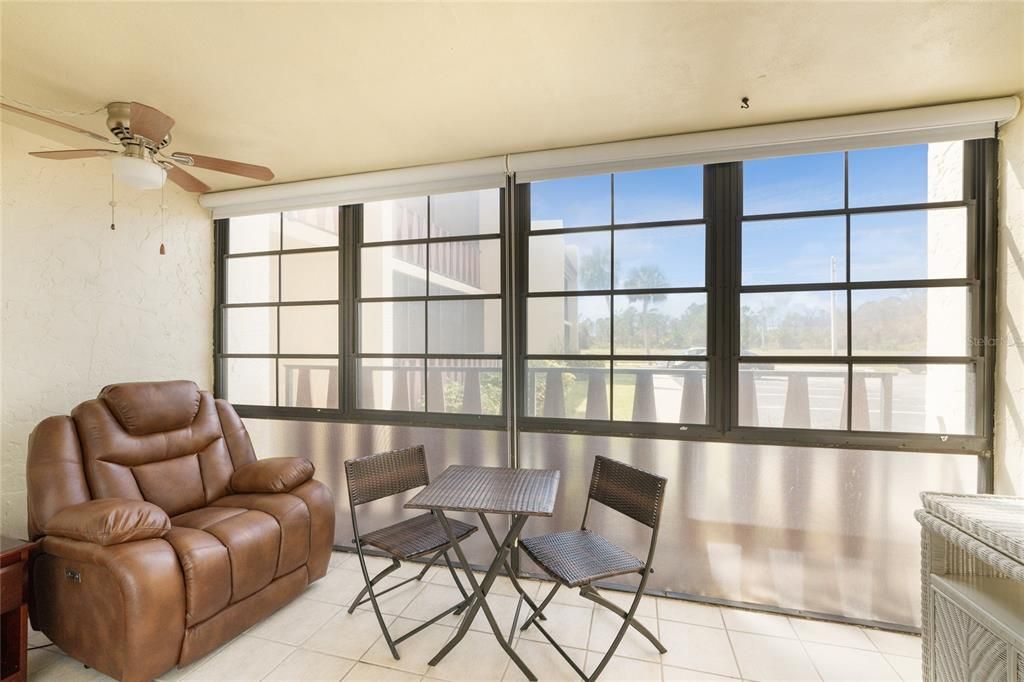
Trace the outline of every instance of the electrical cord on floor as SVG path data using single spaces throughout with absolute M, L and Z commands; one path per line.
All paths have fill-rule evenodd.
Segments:
M 28 646 L 27 651 L 31 651 L 49 647 L 53 646 L 55 645 L 51 642 L 46 644 L 29 647 Z

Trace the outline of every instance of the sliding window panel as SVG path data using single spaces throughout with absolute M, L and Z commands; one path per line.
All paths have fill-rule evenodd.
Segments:
M 852 338 L 854 355 L 934 356 L 967 356 L 969 351 L 969 334 L 971 313 L 969 289 L 965 287 L 930 287 L 924 288 L 856 290 L 852 292 Z
M 359 304 L 360 330 L 360 352 L 380 354 L 399 353 L 425 353 L 425 304 L 422 300 L 409 302 L 371 302 Z
M 228 229 L 228 252 L 232 254 L 256 252 L 275 251 L 279 250 L 281 242 L 281 214 L 276 213 L 235 217 L 230 219 Z
M 317 359 L 297 359 L 291 358 L 279 360 L 279 407 L 295 407 L 336 409 L 338 405 L 339 368 L 337 357 Z
M 534 292 L 597 290 L 610 290 L 612 280 L 611 231 L 597 232 L 571 233 L 531 236 L 529 240 L 529 291 Z
M 392 358 L 359 358 L 356 363 L 357 381 L 357 406 L 362 409 L 423 412 L 426 404 L 424 386 L 424 361 L 420 359 Z
M 828 356 L 845 355 L 847 346 L 846 291 L 804 291 L 800 292 L 742 293 L 740 297 L 740 318 L 741 354 L 745 356 L 773 355 Z
M 495 234 L 500 231 L 501 219 L 500 190 L 496 188 L 485 190 L 442 194 L 430 196 L 430 237 L 435 238 Z
M 339 255 L 337 251 L 294 254 L 285 254 L 281 256 L 281 300 L 288 302 L 339 300 L 339 278 L 338 273 Z
M 843 215 L 780 220 L 745 221 L 742 225 L 741 281 L 743 285 L 758 285 L 813 284 L 846 281 L 846 221 Z
M 280 339 L 280 354 L 338 355 L 339 348 L 339 305 L 299 306 L 282 306 L 279 311 Z
M 847 364 L 779 363 L 740 362 L 738 376 L 738 417 L 740 426 L 781 428 L 845 430 L 848 369 Z
M 226 276 L 226 303 L 265 303 L 278 301 L 279 269 L 279 256 L 266 256 L 230 258 L 225 260 Z
M 615 355 L 707 355 L 707 298 L 705 293 L 648 293 L 638 292 L 634 294 L 617 294 L 613 296 L 614 306 L 613 337 Z
M 447 295 L 493 295 L 500 294 L 502 285 L 501 244 L 498 239 L 486 239 L 482 240 L 463 240 L 438 242 L 429 244 L 429 296 Z
M 385 297 L 422 296 L 426 295 L 426 244 L 407 244 L 403 245 L 376 247 L 362 247 L 359 252 L 360 296 L 368 298 Z
M 531 183 L 530 192 L 530 210 L 531 230 L 535 231 L 592 226 L 606 226 L 611 224 L 611 175 L 596 175 L 544 181 Z
M 782 157 L 744 161 L 742 165 L 743 171 L 743 215 L 771 214 L 844 208 L 845 165 L 843 152 L 823 154 Z
M 283 249 L 287 250 L 294 249 L 333 247 L 339 247 L 339 210 L 337 206 L 288 211 L 283 214 L 282 220 L 283 234 Z
M 427 366 L 427 412 L 484 415 L 502 415 L 503 392 L 502 365 L 500 360 L 430 359 Z
M 703 166 L 685 166 L 618 173 L 614 174 L 614 213 L 616 225 L 636 223 L 677 221 L 699 219 L 704 215 L 703 190 Z
M 277 350 L 277 307 L 243 307 L 241 308 L 228 308 L 223 311 L 225 325 L 224 352 L 231 354 L 275 354 Z
M 227 388 L 226 399 L 233 404 L 242 405 L 275 406 L 276 376 L 275 360 L 271 358 L 227 358 L 222 360 Z
M 525 393 L 526 415 L 553 418 L 608 420 L 610 413 L 610 363 L 606 361 L 578 361 L 528 360 L 525 381 Z
M 608 354 L 610 349 L 611 296 L 565 296 L 529 298 L 527 304 L 527 353 L 531 355 L 594 354 Z
M 428 235 L 428 213 L 427 196 L 364 203 L 362 213 L 362 240 L 366 242 L 389 241 L 416 239 L 425 239 Z
M 869 431 L 974 435 L 975 431 L 977 401 L 975 368 L 973 364 L 907 364 L 868 365 L 854 364 L 854 377 L 853 429 Z
M 705 227 L 701 225 L 692 225 L 622 230 L 616 230 L 614 234 L 615 256 L 615 289 L 690 288 L 704 287 L 706 283 L 705 272 Z
M 933 202 L 958 201 L 963 200 L 964 172 L 964 142 L 957 141 L 849 151 L 849 195 L 851 207 L 876 206 Z
M 968 277 L 968 249 L 967 209 L 963 207 L 937 209 L 859 214 L 851 216 L 851 280 L 860 282 L 869 281 L 947 279 Z
M 612 419 L 619 421 L 700 424 L 706 423 L 706 405 L 707 363 L 700 361 L 667 361 L 614 361 L 613 366 Z
M 502 351 L 502 307 L 500 299 L 474 300 L 432 300 L 427 303 L 428 342 L 426 351 L 431 354 L 450 355 L 479 354 L 490 354 L 499 355 Z

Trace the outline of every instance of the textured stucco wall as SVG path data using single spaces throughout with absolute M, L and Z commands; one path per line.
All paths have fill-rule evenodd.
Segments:
M 1001 128 L 999 206 L 999 231 L 997 341 L 994 464 L 996 493 L 1024 496 L 1024 116 Z
M 107 160 L 47 161 L 27 156 L 29 150 L 62 148 L 49 140 L 8 124 L 0 127 L 2 142 L 2 215 L 2 289 L 2 467 L 0 477 L 2 533 L 15 535 L 25 532 L 25 458 L 28 435 L 36 423 L 50 414 L 66 414 L 76 403 L 95 396 L 102 386 L 112 382 L 190 377 L 206 388 L 212 385 L 213 221 L 193 196 L 168 183 L 166 193 L 165 256 L 160 256 L 160 191 L 141 192 L 117 186 L 117 231 L 110 231 L 110 166 Z

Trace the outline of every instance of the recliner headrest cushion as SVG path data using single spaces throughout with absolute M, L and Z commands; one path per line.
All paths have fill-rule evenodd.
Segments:
M 98 396 L 107 406 L 121 425 L 129 434 L 137 436 L 180 429 L 191 424 L 198 412 L 200 401 L 200 392 L 196 383 L 186 380 L 126 383 L 109 385 L 103 388 Z

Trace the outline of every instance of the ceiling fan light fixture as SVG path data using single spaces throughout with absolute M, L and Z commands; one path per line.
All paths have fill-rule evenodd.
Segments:
M 112 158 L 112 168 L 114 177 L 120 182 L 136 189 L 143 190 L 159 189 L 164 185 L 167 175 L 166 170 L 158 164 L 147 160 L 125 155 L 120 155 Z

